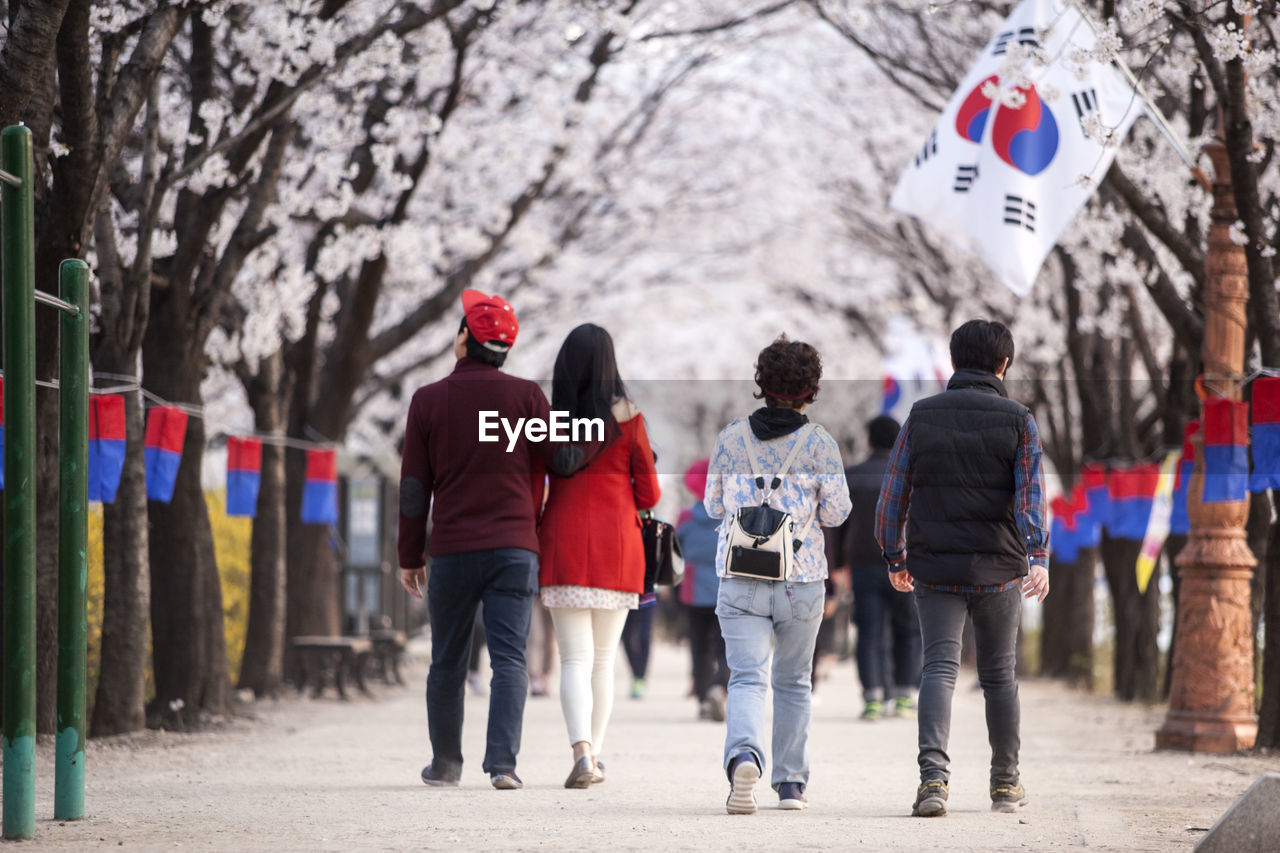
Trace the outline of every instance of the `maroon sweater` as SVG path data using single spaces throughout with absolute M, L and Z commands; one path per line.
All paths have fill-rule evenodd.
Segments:
M 509 375 L 479 361 L 464 356 L 447 378 L 417 389 L 410 406 L 403 445 L 398 549 L 401 568 L 417 568 L 425 565 L 428 507 L 431 511 L 430 555 L 434 556 L 507 547 L 538 551 L 536 520 L 541 505 L 546 467 L 557 445 L 549 441 L 530 443 L 521 435 L 511 452 L 507 452 L 508 438 L 501 425 L 489 431 L 500 439 L 495 442 L 478 442 L 480 410 L 495 410 L 513 426 L 518 418 L 549 419 L 550 405 L 537 384 Z

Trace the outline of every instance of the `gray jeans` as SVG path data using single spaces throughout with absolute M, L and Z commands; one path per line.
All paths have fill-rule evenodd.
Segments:
M 973 622 L 979 682 L 985 695 L 987 733 L 992 752 L 990 778 L 991 785 L 1013 785 L 1019 780 L 1020 709 L 1015 671 L 1017 635 L 1021 610 L 1021 590 L 1018 586 L 1000 593 L 958 593 L 931 589 L 917 583 L 915 591 L 923 642 L 923 670 L 918 705 L 919 768 L 922 782 L 933 779 L 949 780 L 947 747 L 949 740 L 952 698 L 960 663 L 962 633 L 967 612 Z

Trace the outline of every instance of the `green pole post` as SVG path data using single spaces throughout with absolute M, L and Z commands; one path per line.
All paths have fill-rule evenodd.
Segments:
M 76 820 L 84 817 L 87 624 L 86 598 L 87 582 L 87 545 L 88 325 L 88 265 L 80 259 L 64 260 L 59 267 L 60 298 L 79 309 L 74 313 L 63 308 L 60 320 L 59 400 L 60 404 L 59 467 L 59 580 L 56 762 L 55 767 L 55 820 Z
M 29 128 L 11 125 L 0 132 L 0 166 L 22 183 L 17 187 L 4 183 L 0 195 L 0 235 L 2 239 L 5 442 L 4 447 L 5 485 L 3 500 L 4 535 L 3 646 L 4 683 L 3 800 L 3 836 L 8 839 L 33 838 L 35 826 L 35 615 L 36 593 L 35 546 L 36 523 L 35 486 L 34 287 L 34 222 L 32 176 L 32 142 Z

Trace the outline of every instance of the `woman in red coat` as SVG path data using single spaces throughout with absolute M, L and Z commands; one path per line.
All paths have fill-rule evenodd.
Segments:
M 603 766 L 598 760 L 612 708 L 614 691 L 614 662 L 628 611 L 637 607 L 643 584 L 645 566 L 638 510 L 652 508 L 658 501 L 660 491 L 643 417 L 628 399 L 617 368 L 612 338 L 599 326 L 583 323 L 568 335 L 557 357 L 553 374 L 552 410 L 567 411 L 571 418 L 600 418 L 605 424 L 605 445 L 589 463 L 572 478 L 552 480 L 539 528 L 541 600 L 551 613 L 557 637 L 561 663 L 560 697 L 575 761 L 565 787 L 584 788 L 604 780 Z

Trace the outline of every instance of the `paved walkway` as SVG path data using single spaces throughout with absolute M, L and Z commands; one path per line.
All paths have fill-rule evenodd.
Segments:
M 378 687 L 376 699 L 291 699 L 253 705 L 253 720 L 235 720 L 218 731 L 191 735 L 154 733 L 90 743 L 87 820 L 66 825 L 52 821 L 52 744 L 40 746 L 37 843 L 38 849 L 365 850 L 726 850 L 776 853 L 792 850 L 990 850 L 1083 847 L 1119 850 L 1187 850 L 1259 773 L 1280 765 L 1276 759 L 1151 753 L 1162 713 L 1085 696 L 1045 682 L 1023 684 L 1023 773 L 1032 801 L 1021 816 L 990 813 L 986 787 L 987 750 L 980 693 L 972 690 L 973 676 L 963 672 L 953 720 L 951 815 L 930 821 L 908 817 L 915 785 L 914 724 L 901 719 L 861 724 L 851 663 L 842 663 L 820 687 L 812 734 L 811 808 L 803 812 L 779 812 L 774 794 L 762 784 L 758 815 L 731 817 L 723 812 L 727 786 L 720 764 L 723 725 L 698 721 L 687 688 L 688 658 L 681 647 L 657 646 L 646 700 L 626 699 L 623 678 L 606 749 L 609 781 L 580 792 L 561 787 L 572 763 L 557 699 L 529 699 L 519 771 L 526 784 L 524 791 L 494 792 L 480 769 L 487 700 L 468 695 L 463 785 L 456 789 L 428 789 L 417 778 L 429 755 L 422 698 L 425 667 L 420 660 L 408 669 L 409 688 Z

